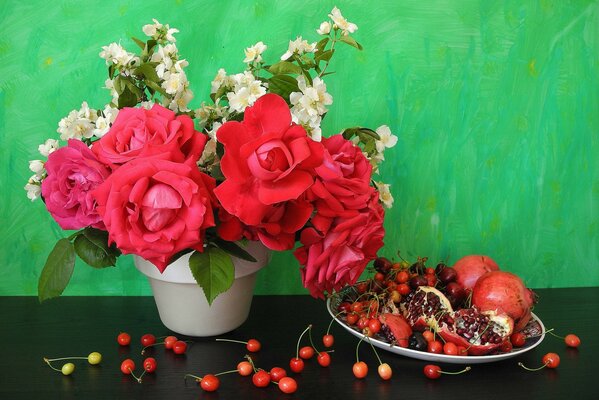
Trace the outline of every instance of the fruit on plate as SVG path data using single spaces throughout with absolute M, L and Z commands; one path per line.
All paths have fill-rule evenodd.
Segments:
M 499 314 L 494 311 L 487 311 L 481 312 L 475 307 L 471 308 L 458 310 L 452 313 L 443 315 L 439 321 L 439 327 L 437 332 L 444 340 L 466 348 L 469 355 L 485 355 L 499 348 L 505 340 L 510 340 L 510 336 L 513 331 L 514 322 L 509 316 L 504 313 Z
M 457 274 L 456 282 L 460 284 L 467 292 L 470 292 L 480 277 L 487 272 L 498 271 L 499 267 L 496 262 L 489 257 L 484 255 L 468 255 L 460 259 L 454 264 L 453 268 Z
M 482 311 L 489 311 L 491 310 L 505 313 L 513 319 L 515 324 L 514 329 L 517 332 L 524 328 L 531 318 L 531 309 L 537 300 L 536 294 L 525 286 L 521 278 L 512 273 L 504 271 L 493 271 L 485 274 L 479 278 L 472 291 L 472 304 Z
M 404 317 L 414 330 L 421 331 L 427 328 L 437 330 L 437 322 L 440 316 L 453 312 L 452 306 L 447 298 L 438 290 L 432 287 L 426 286 L 419 286 L 415 291 L 406 296 L 406 301 L 401 306 Z
M 403 316 L 389 313 L 382 313 L 379 317 L 381 324 L 381 332 L 390 343 L 395 343 L 401 347 L 408 347 L 408 340 L 412 333 L 412 329 L 406 320 Z

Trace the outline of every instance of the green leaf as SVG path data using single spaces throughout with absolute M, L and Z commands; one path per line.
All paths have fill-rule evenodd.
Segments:
M 316 46 L 317 52 L 318 53 L 323 52 L 324 48 L 325 48 L 329 41 L 329 37 L 325 37 L 318 42 Z
M 143 95 L 143 91 L 137 86 L 135 84 L 132 80 L 132 78 L 127 78 L 123 80 L 128 89 L 137 97 L 137 100 L 141 99 Z
M 219 238 L 215 238 L 213 242 L 217 247 L 223 250 L 228 253 L 228 254 L 237 258 L 252 262 L 258 261 L 249 253 L 235 242 L 227 241 L 223 239 Z
M 190 269 L 196 281 L 202 288 L 210 306 L 216 297 L 227 290 L 232 286 L 234 280 L 235 270 L 231 257 L 222 249 L 212 247 L 208 247 L 202 252 L 194 251 L 191 256 L 189 262 Z
M 75 254 L 73 244 L 68 239 L 64 238 L 58 241 L 49 255 L 40 276 L 38 284 L 38 296 L 40 303 L 48 299 L 60 296 L 68 284 L 73 272 L 75 261 Z
M 160 86 L 154 82 L 146 79 L 144 82 L 148 87 L 166 96 L 167 94 L 165 90 Z
M 146 43 L 139 39 L 135 37 L 132 37 L 132 40 L 143 50 L 145 49 Z
M 156 82 L 160 81 L 159 80 L 159 78 L 156 72 L 155 67 L 155 63 L 144 63 L 135 69 L 134 73 L 137 75 L 142 75 L 147 79 Z
M 270 66 L 267 70 L 274 75 L 289 74 L 298 74 L 302 73 L 302 68 L 288 61 L 282 61 Z
M 122 94 L 124 89 L 125 89 L 125 85 L 123 81 L 123 79 L 121 75 L 118 75 L 114 80 L 113 85 L 116 92 L 120 95 Z
M 130 89 L 126 86 L 123 90 L 118 99 L 118 108 L 121 109 L 125 107 L 133 107 L 137 104 L 138 98 Z
M 116 265 L 116 258 L 113 254 L 109 253 L 104 249 L 88 239 L 85 235 L 79 235 L 74 242 L 74 248 L 78 256 L 87 264 L 95 268 L 103 268 Z
M 109 79 L 112 79 L 116 70 L 116 65 L 111 63 L 108 69 L 108 73 Z
M 277 94 L 288 100 L 290 93 L 295 92 L 299 92 L 298 84 L 296 79 L 290 76 L 286 75 L 275 75 L 269 79 L 269 88 L 270 92 Z
M 345 43 L 349 45 L 358 49 L 358 50 L 362 50 L 363 48 L 357 41 L 350 36 L 348 34 L 347 36 L 343 35 L 339 38 L 340 41 Z
M 320 61 L 326 61 L 330 60 L 334 53 L 334 49 L 329 49 L 331 50 L 327 50 L 321 53 L 317 53 L 315 59 L 315 61 L 319 62 Z

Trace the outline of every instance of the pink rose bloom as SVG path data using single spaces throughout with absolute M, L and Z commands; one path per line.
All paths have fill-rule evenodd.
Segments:
M 300 242 L 303 244 L 293 253 L 303 267 L 301 271 L 303 285 L 307 288 L 314 297 L 324 298 L 324 292 L 331 293 L 340 289 L 347 284 L 354 284 L 365 268 L 368 262 L 376 258 L 376 253 L 383 245 L 384 229 L 383 225 L 384 211 L 378 200 L 378 194 L 376 191 L 365 208 L 351 218 L 335 218 L 326 234 L 322 233 L 311 227 L 302 231 Z
M 322 163 L 323 151 L 322 145 L 308 137 L 303 127 L 292 123 L 290 110 L 284 99 L 275 94 L 267 94 L 256 101 L 254 105 L 246 109 L 243 122 L 230 121 L 224 124 L 217 132 L 218 140 L 224 145 L 225 153 L 221 163 L 221 168 L 226 180 L 215 189 L 216 197 L 229 214 L 236 216 L 242 223 L 252 228 L 256 228 L 269 237 L 262 243 L 274 250 L 294 247 L 288 239 L 306 223 L 312 211 L 312 207 L 300 199 L 314 182 L 315 168 Z M 282 240 L 277 241 L 278 235 L 283 235 Z
M 314 185 L 309 189 L 310 196 L 316 207 L 317 213 L 313 222 L 321 232 L 326 232 L 333 218 L 342 217 L 348 218 L 355 215 L 357 210 L 361 209 L 369 200 L 375 190 L 370 184 L 372 172 L 372 166 L 363 154 L 361 149 L 350 141 L 345 139 L 340 135 L 335 135 L 330 138 L 325 138 L 321 141 L 325 148 L 324 159 L 322 165 L 316 168 L 317 176 Z
M 193 120 L 187 115 L 176 116 L 174 112 L 157 104 L 149 110 L 142 108 L 123 108 L 119 113 L 109 132 L 94 144 L 92 148 L 98 159 L 110 166 L 113 170 L 125 163 L 137 158 L 164 154 L 168 154 L 168 158 L 177 162 L 188 162 L 195 164 L 202 153 L 207 140 L 207 136 L 195 130 Z
M 215 180 L 200 171 L 194 166 L 152 157 L 137 159 L 121 166 L 100 186 L 93 192 L 98 204 L 98 212 L 102 217 L 109 235 L 109 243 L 115 243 L 124 254 L 132 253 L 140 256 L 151 262 L 163 273 L 172 256 L 182 250 L 187 249 L 203 250 L 205 230 L 215 225 L 213 209 L 216 205 L 212 192 L 215 186 Z
M 68 146 L 60 148 L 50 154 L 46 163 L 47 176 L 43 181 L 41 187 L 42 193 L 47 209 L 62 229 L 79 229 L 90 226 L 100 229 L 106 229 L 96 208 L 96 203 L 91 193 L 98 185 L 102 184 L 111 172 L 106 166 L 99 162 L 91 150 L 82 142 L 75 139 L 68 140 Z

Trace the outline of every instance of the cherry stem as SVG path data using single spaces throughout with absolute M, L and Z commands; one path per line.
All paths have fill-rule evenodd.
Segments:
M 214 375 L 214 376 L 218 376 L 227 374 L 232 373 L 236 373 L 240 371 L 236 369 L 237 370 L 231 370 L 222 372 L 215 374 Z
M 185 374 L 184 379 L 186 382 L 187 377 L 191 377 L 195 379 L 197 383 L 198 382 L 201 382 L 202 378 L 192 374 Z
M 327 329 L 326 334 L 327 336 L 330 332 L 330 330 L 332 326 L 332 324 L 335 320 L 338 317 L 342 314 L 346 313 L 346 311 L 342 311 L 338 313 L 331 319 L 331 320 L 329 324 Z
M 369 337 L 367 337 L 367 339 L 373 350 L 379 362 L 379 364 L 382 364 L 382 361 L 379 356 L 377 351 L 376 350 Z
M 309 331 L 311 332 L 312 324 L 310 324 L 301 334 L 298 339 L 296 349 L 296 359 L 299 358 L 299 348 L 301 340 L 301 339 L 306 332 Z M 311 340 L 311 334 L 310 336 L 310 342 Z
M 560 336 L 554 333 L 553 334 L 554 328 L 552 328 L 546 331 L 546 333 L 548 333 L 557 338 L 564 340 L 566 338 L 561 336 Z
M 521 362 L 519 362 L 518 365 L 526 370 L 531 371 L 538 371 L 546 367 L 549 363 L 550 362 L 548 362 L 537 368 L 531 368 L 527 367 Z
M 45 358 L 43 359 L 47 362 L 50 362 L 64 360 L 79 359 L 86 360 L 89 358 L 87 357 L 61 357 L 63 358 L 59 358 L 49 359 Z
M 130 373 L 132 377 L 138 381 L 138 383 L 142 383 L 141 377 L 144 375 L 145 371 L 145 369 L 139 377 L 136 376 L 131 368 L 127 368 Z
M 319 354 L 320 354 L 320 351 L 315 346 L 312 338 L 311 329 L 309 331 L 309 340 L 313 349 Z M 312 326 L 313 325 L 310 325 L 310 329 Z M 299 342 L 298 345 L 299 347 Z
M 256 368 L 252 358 L 250 357 L 252 356 L 246 355 L 243 357 L 246 358 L 251 365 L 252 367 L 254 372 L 257 372 L 257 368 Z
M 356 362 L 359 362 L 359 358 L 358 353 L 359 347 L 362 342 L 366 336 L 362 336 L 362 337 L 359 341 L 356 347 Z
M 148 348 L 159 345 L 163 345 L 165 344 L 164 340 L 163 342 L 157 342 L 146 346 L 142 348 L 141 353 L 143 356 L 145 352 L 147 348 Z
M 243 344 L 248 344 L 248 342 L 244 341 L 229 339 L 222 339 L 218 338 L 214 340 L 218 341 L 231 342 Z
M 60 369 L 58 369 L 54 367 L 50 364 L 50 361 L 53 361 L 44 357 L 44 360 L 50 368 L 56 371 L 61 372 L 63 371 Z
M 454 372 L 445 371 L 439 370 L 440 373 L 445 374 L 451 375 L 455 375 L 459 374 L 464 373 L 471 370 L 471 368 L 472 367 L 468 366 L 467 367 L 460 371 Z

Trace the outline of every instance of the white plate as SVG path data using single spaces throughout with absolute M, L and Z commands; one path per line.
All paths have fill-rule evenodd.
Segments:
M 518 356 L 531 350 L 537 346 L 543 341 L 546 332 L 543 323 L 533 312 L 531 321 L 527 327 L 531 325 L 538 324 L 537 331 L 540 327 L 540 335 L 526 340 L 526 344 L 522 347 L 518 348 L 514 348 L 511 352 L 498 354 L 478 356 L 457 356 L 441 354 L 436 354 L 392 345 L 379 336 L 369 339 L 372 344 L 384 350 L 400 355 L 408 357 L 432 362 L 436 362 L 456 364 L 479 364 L 500 361 Z M 332 317 L 344 328 L 349 332 L 361 340 L 365 336 L 355 328 L 348 325 L 337 316 L 337 307 L 343 297 L 345 291 L 350 288 L 346 288 L 330 297 L 327 301 L 327 308 Z

